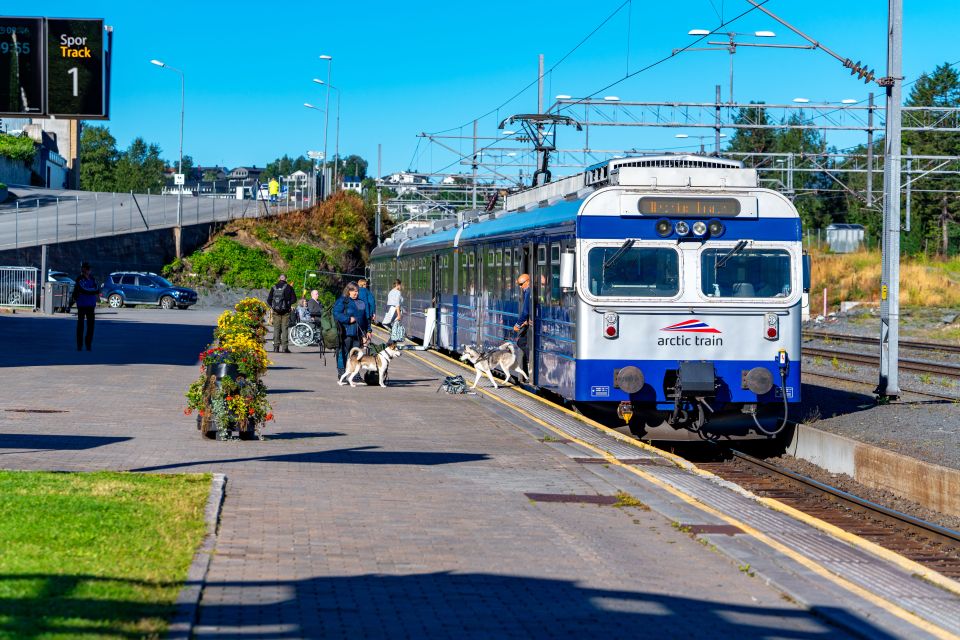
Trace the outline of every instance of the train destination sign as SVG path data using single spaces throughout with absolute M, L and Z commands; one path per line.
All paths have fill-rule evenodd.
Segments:
M 697 197 L 656 197 L 641 197 L 638 202 L 638 209 L 641 214 L 652 215 L 677 216 L 737 216 L 741 211 L 741 203 L 737 198 Z
M 43 18 L 0 17 L 0 113 L 17 116 L 40 115 L 44 113 L 43 52 Z
M 47 19 L 47 110 L 50 115 L 96 117 L 104 117 L 104 55 L 103 20 L 65 19 Z
M 108 118 L 111 39 L 104 36 L 104 21 L 100 19 L 69 19 L 34 17 L 0 17 L 0 117 L 43 117 L 49 115 L 67 118 L 104 119 Z

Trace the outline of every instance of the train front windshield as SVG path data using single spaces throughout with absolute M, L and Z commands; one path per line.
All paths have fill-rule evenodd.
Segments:
M 679 291 L 679 254 L 675 249 L 647 247 L 639 248 L 632 248 L 625 246 L 599 247 L 591 249 L 588 255 L 590 291 L 595 297 L 675 297 Z
M 707 249 L 701 253 L 701 287 L 704 295 L 714 297 L 775 298 L 789 296 L 792 290 L 789 252 L 783 250 L 765 249 L 739 250 L 735 247 L 731 249 Z

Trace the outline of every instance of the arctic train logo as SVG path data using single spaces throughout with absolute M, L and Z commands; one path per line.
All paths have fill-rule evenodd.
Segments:
M 692 346 L 723 346 L 723 338 L 718 335 L 675 335 L 668 337 L 658 337 L 657 346 L 675 346 L 679 347 Z M 692 319 L 670 325 L 661 329 L 662 331 L 680 334 L 686 333 L 705 334 L 720 334 L 721 331 L 698 319 Z
M 695 319 L 691 319 L 668 326 L 661 329 L 662 331 L 677 332 L 702 333 L 721 333 L 718 329 L 711 327 L 705 322 Z

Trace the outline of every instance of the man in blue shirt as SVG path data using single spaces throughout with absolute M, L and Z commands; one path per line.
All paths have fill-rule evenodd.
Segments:
M 85 344 L 87 352 L 91 350 L 94 331 L 95 315 L 95 309 L 99 298 L 100 286 L 91 274 L 91 265 L 84 261 L 81 266 L 81 274 L 76 278 L 72 296 L 72 303 L 76 303 L 77 311 L 76 344 L 79 352 Z M 86 331 L 83 330 L 86 321 Z
M 521 368 L 526 371 L 529 328 L 531 324 L 531 319 L 530 317 L 531 309 L 530 274 L 522 273 L 517 280 L 517 284 L 521 287 L 522 293 L 522 300 L 518 320 L 513 329 L 517 335 L 516 339 L 516 343 L 520 352 Z

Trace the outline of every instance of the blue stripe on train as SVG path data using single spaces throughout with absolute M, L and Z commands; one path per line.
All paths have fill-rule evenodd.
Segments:
M 666 370 L 678 368 L 679 364 L 677 360 L 577 360 L 575 401 L 614 402 L 629 400 L 636 402 L 668 402 L 662 386 Z M 716 402 L 718 406 L 728 402 L 740 402 L 781 403 L 783 398 L 779 395 L 780 375 L 777 366 L 772 360 L 766 361 L 738 360 L 734 361 L 714 361 L 715 373 L 721 380 L 721 387 L 717 393 Z M 757 366 L 766 367 L 771 371 L 775 388 L 761 397 L 741 387 L 742 372 Z M 645 378 L 645 385 L 640 391 L 631 396 L 613 386 L 614 370 L 633 365 L 641 369 Z M 800 384 L 801 374 L 799 362 L 791 362 L 786 383 L 788 402 L 795 403 L 801 401 Z
M 581 216 L 578 220 L 577 237 L 588 239 L 623 239 L 628 238 L 659 239 L 655 229 L 656 222 L 661 218 L 645 218 L 610 216 Z M 801 240 L 801 223 L 799 218 L 760 218 L 758 219 L 720 219 L 726 230 L 718 239 L 723 240 L 796 241 Z M 691 218 L 685 218 L 691 224 L 698 219 L 706 221 L 712 218 Z M 666 239 L 677 239 L 676 234 Z

